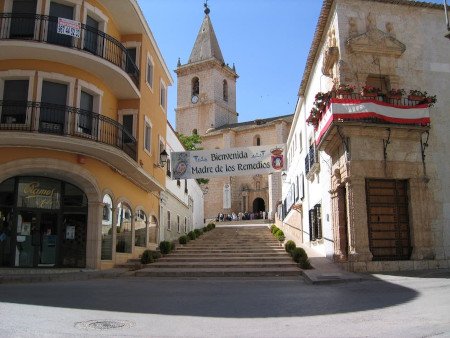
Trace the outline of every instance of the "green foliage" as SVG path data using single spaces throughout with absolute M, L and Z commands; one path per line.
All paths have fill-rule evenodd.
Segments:
M 203 142 L 201 136 L 197 134 L 193 134 L 189 136 L 179 133 L 178 132 L 178 137 L 180 141 L 184 147 L 187 151 L 200 150 L 204 149 L 199 145 Z M 198 178 L 197 181 L 198 184 L 205 184 L 209 183 L 209 179 Z
M 275 236 L 278 240 L 279 241 L 281 242 L 285 240 L 285 236 L 282 230 L 281 229 L 277 229 L 279 230 L 275 233 Z
M 203 232 L 205 232 L 209 231 L 209 230 L 206 226 L 202 228 Z
M 194 232 L 196 236 L 196 237 L 200 237 L 203 233 L 204 232 L 200 229 L 195 229 Z
M 156 260 L 160 258 L 161 258 L 161 253 L 157 251 L 151 251 L 152 256 L 154 260 Z
M 274 234 L 275 235 L 278 230 L 281 230 L 277 227 L 275 226 L 272 228 L 271 229 L 272 234 Z
M 200 147 L 201 142 L 202 144 L 202 139 L 200 135 L 196 134 L 195 134 L 188 136 L 180 133 L 176 133 L 180 141 L 184 147 L 187 151 L 198 150 L 200 150 L 204 149 Z
M 299 263 L 302 261 L 308 260 L 308 257 L 304 249 L 298 247 L 291 251 L 291 255 L 294 261 L 298 263 Z
M 190 240 L 195 240 L 197 236 L 196 235 L 194 231 L 190 231 L 188 234 L 188 236 Z
M 174 244 L 172 242 L 166 241 L 162 241 L 159 246 L 161 254 L 165 255 L 171 252 L 174 248 Z
M 179 239 L 179 243 L 182 244 L 187 244 L 188 240 L 188 237 L 184 235 L 185 236 L 181 236 Z
M 290 240 L 285 243 L 285 248 L 286 252 L 291 253 L 296 247 L 296 245 L 294 241 Z
M 275 224 L 273 224 L 270 226 L 270 230 L 273 235 L 274 233 L 274 229 L 277 228 Z
M 209 223 L 207 226 L 208 231 L 209 231 L 215 228 L 215 223 Z
M 299 263 L 300 268 L 305 270 L 308 269 L 312 269 L 312 267 L 308 258 L 303 258 L 305 259 L 301 259 Z
M 142 264 L 146 264 L 153 263 L 155 259 L 154 258 L 151 250 L 145 250 L 142 255 L 140 260 Z

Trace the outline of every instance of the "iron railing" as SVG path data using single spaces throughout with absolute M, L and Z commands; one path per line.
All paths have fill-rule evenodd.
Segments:
M 42 102 L 18 101 L 0 101 L 0 131 L 21 131 L 36 132 L 48 134 L 55 134 L 91 140 L 112 146 L 120 149 L 136 161 L 137 142 L 135 138 L 120 124 L 116 121 L 103 115 L 73 107 L 51 104 Z
M 402 97 L 398 99 L 390 97 L 385 94 L 380 94 L 376 96 L 365 96 L 360 93 L 338 94 L 332 91 L 332 98 L 349 99 L 357 100 L 366 99 L 375 100 L 375 101 L 387 103 L 391 105 L 398 106 L 404 106 L 413 107 L 423 103 L 427 103 L 426 100 L 411 100 L 406 97 Z
M 34 14 L 20 13 L 0 13 L 0 40 L 26 40 L 35 41 L 62 46 L 84 51 L 95 55 L 114 64 L 126 72 L 137 86 L 139 85 L 139 69 L 125 47 L 117 40 L 111 36 L 103 32 L 81 23 L 80 39 L 71 36 L 58 33 L 58 17 Z

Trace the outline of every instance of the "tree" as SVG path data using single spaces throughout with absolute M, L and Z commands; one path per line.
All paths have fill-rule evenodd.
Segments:
M 204 148 L 200 147 L 202 140 L 201 136 L 197 134 L 193 134 L 189 136 L 180 133 L 176 133 L 180 141 L 186 150 L 189 151 L 201 150 Z M 206 184 L 210 181 L 207 179 L 200 178 L 196 180 L 198 184 Z

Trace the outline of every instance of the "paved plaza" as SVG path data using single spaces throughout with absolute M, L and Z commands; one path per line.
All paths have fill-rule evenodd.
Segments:
M 268 278 L 203 278 L 181 279 L 132 277 L 24 284 L 2 284 L 0 294 L 0 312 L 2 316 L 1 337 L 50 336 L 54 337 L 75 336 L 192 337 L 382 337 L 446 337 L 450 336 L 450 269 L 398 275 L 368 275 L 364 281 L 358 282 L 323 285 L 310 285 L 300 277 Z

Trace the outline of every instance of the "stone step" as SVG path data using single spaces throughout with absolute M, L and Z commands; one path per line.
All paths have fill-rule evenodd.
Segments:
M 288 267 L 295 267 L 298 265 L 292 261 L 264 262 L 254 262 L 250 261 L 244 262 L 209 262 L 205 261 L 189 262 L 175 262 L 169 261 L 153 263 L 147 267 L 154 268 L 180 268 L 185 269 L 192 268 L 190 269 L 213 268 L 270 268 L 277 267 L 275 268 Z
M 279 252 L 273 252 L 262 255 L 259 253 L 218 253 L 206 255 L 203 253 L 184 253 L 176 252 L 169 255 L 171 256 L 164 256 L 167 257 L 182 257 L 186 258 L 201 257 L 252 257 L 286 257 L 286 253 L 281 251 Z
M 229 249 L 218 250 L 198 249 L 186 249 L 184 250 L 177 250 L 178 253 L 190 253 L 203 254 L 207 255 L 210 254 L 231 253 L 253 253 L 262 255 L 276 252 L 285 253 L 284 249 L 261 250 L 241 249 L 233 249 L 235 250 Z
M 258 255 L 253 257 L 231 256 L 208 256 L 201 255 L 197 256 L 192 256 L 188 257 L 182 256 L 168 256 L 163 258 L 159 258 L 157 262 L 216 262 L 245 262 L 249 261 L 254 262 L 292 262 L 292 259 L 288 256 L 285 257 L 279 256 L 262 257 Z
M 205 246 L 201 245 L 194 246 L 188 245 L 178 245 L 176 249 L 179 250 L 195 249 L 196 250 L 225 250 L 223 249 L 235 250 L 244 249 L 259 250 L 263 249 L 268 250 L 277 250 L 281 249 L 283 250 L 285 249 L 281 246 L 277 245 L 247 245 L 243 246 L 239 245 L 209 245 Z
M 205 268 L 191 269 L 181 268 L 177 269 L 163 268 L 145 268 L 137 271 L 133 274 L 138 277 L 247 277 L 276 276 L 301 276 L 301 269 L 297 267 L 275 268 L 248 268 Z

